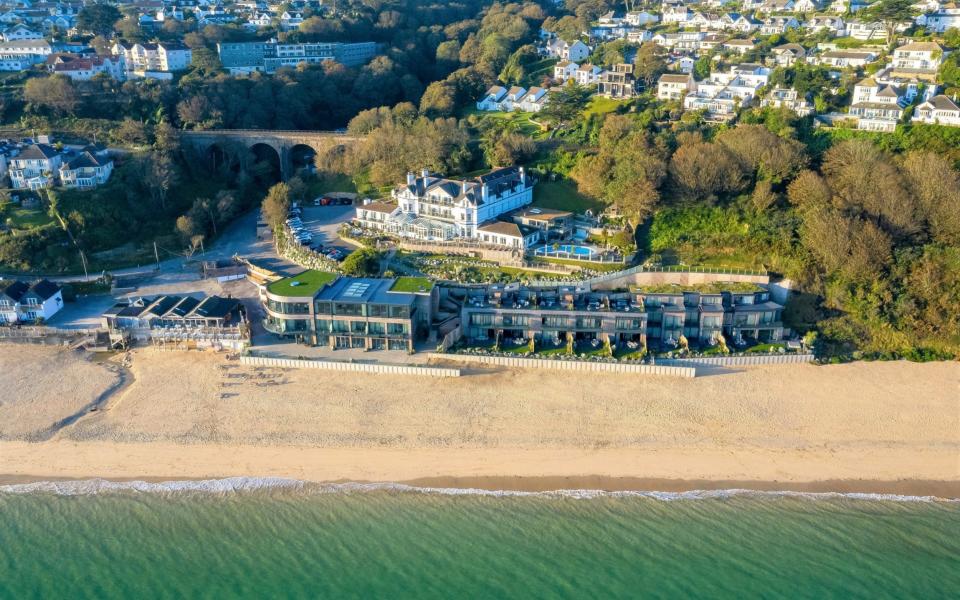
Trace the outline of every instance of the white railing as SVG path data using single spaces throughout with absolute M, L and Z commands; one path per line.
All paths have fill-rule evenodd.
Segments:
M 582 360 L 534 358 L 459 354 L 443 354 L 437 353 L 435 357 L 446 360 L 488 364 L 521 368 L 622 373 L 671 376 L 686 378 L 692 378 L 696 376 L 696 369 L 692 366 L 651 365 L 616 362 L 605 362 Z
M 372 363 L 347 362 L 312 359 L 313 360 L 263 357 L 245 355 L 239 359 L 242 365 L 252 366 L 298 369 L 315 369 L 341 371 L 361 372 L 377 374 L 412 375 L 430 377 L 461 377 L 461 369 L 407 365 L 396 365 L 372 362 Z

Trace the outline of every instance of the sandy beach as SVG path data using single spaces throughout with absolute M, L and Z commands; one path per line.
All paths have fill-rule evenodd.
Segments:
M 861 363 L 834 366 L 792 365 L 730 370 L 691 380 L 630 375 L 499 369 L 473 372 L 461 378 L 442 379 L 243 367 L 221 355 L 140 350 L 102 362 L 68 350 L 2 344 L 0 352 L 0 480 L 9 482 L 52 478 L 187 479 L 239 476 L 275 476 L 317 481 L 394 481 L 428 486 L 531 490 L 575 488 L 680 490 L 724 487 L 902 493 L 960 497 L 960 363 Z

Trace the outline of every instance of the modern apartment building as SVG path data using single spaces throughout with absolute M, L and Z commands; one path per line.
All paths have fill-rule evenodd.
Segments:
M 659 286 L 651 288 L 636 288 L 622 292 L 592 291 L 569 287 L 547 288 L 529 288 L 493 285 L 486 288 L 469 290 L 460 315 L 464 338 L 473 341 L 497 339 L 530 340 L 550 346 L 562 345 L 570 338 L 576 344 L 587 342 L 609 342 L 613 347 L 628 344 L 665 349 L 676 347 L 682 334 L 691 344 L 714 346 L 722 334 L 728 343 L 779 341 L 783 335 L 781 317 L 783 306 L 771 301 L 769 291 L 758 286 L 739 284 L 711 284 L 700 286 Z
M 173 78 L 171 73 L 188 69 L 192 60 L 192 50 L 184 45 L 176 42 L 139 43 L 116 42 L 111 50 L 113 54 L 123 56 L 124 63 L 128 78 L 142 78 L 165 79 Z
M 413 352 L 415 340 L 428 330 L 437 296 L 433 286 L 411 278 L 383 279 L 339 277 L 335 274 L 316 271 L 307 271 L 296 276 L 279 280 L 267 285 L 262 294 L 267 315 L 263 325 L 267 330 L 283 337 L 291 337 L 310 344 L 328 346 L 332 349 L 399 350 Z
M 222 66 L 234 75 L 247 74 L 257 71 L 271 73 L 282 67 L 294 67 L 302 63 L 321 63 L 327 61 L 334 61 L 349 67 L 362 66 L 376 55 L 377 44 L 373 42 L 347 43 L 308 43 L 282 44 L 274 40 L 263 42 L 218 43 L 218 51 Z

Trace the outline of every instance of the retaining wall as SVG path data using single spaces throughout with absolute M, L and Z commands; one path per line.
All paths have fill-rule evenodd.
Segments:
M 613 363 L 552 359 L 542 359 L 515 357 L 491 356 L 460 354 L 434 354 L 436 358 L 448 360 L 499 365 L 521 368 L 542 369 L 552 369 L 576 371 L 606 372 L 672 376 L 676 377 L 691 378 L 696 377 L 696 369 L 692 366 L 647 365 L 624 363 Z
M 700 357 L 680 359 L 658 359 L 657 364 L 676 366 L 752 366 L 778 364 L 797 364 L 814 362 L 814 354 L 785 354 L 780 355 L 733 356 L 725 357 Z
M 250 356 L 240 356 L 241 365 L 299 369 L 304 368 L 385 374 L 414 375 L 432 377 L 458 377 L 462 374 L 459 369 L 451 368 L 426 367 L 407 365 L 393 365 L 374 363 L 357 363 L 317 360 L 309 360 L 274 358 Z

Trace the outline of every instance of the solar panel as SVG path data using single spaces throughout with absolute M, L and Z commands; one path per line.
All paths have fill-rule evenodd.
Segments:
M 356 298 L 362 297 L 369 287 L 370 285 L 369 283 L 359 282 L 355 282 L 350 284 L 343 294 L 345 297 L 349 297 Z

